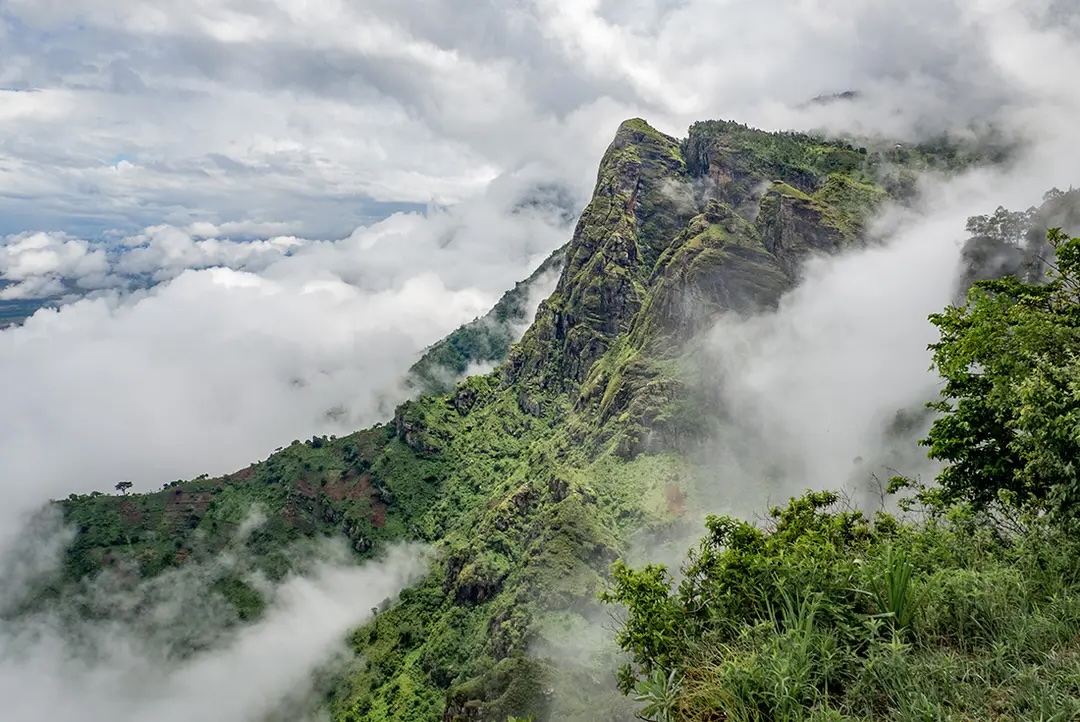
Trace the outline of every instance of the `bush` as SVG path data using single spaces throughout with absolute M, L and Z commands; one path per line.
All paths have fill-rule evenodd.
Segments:
M 646 720 L 734 720 L 1018 718 L 1073 719 L 1080 711 L 1080 588 L 1075 577 L 1061 574 L 1080 554 L 1078 538 L 1045 516 L 1013 535 L 965 520 L 902 521 L 880 515 L 875 523 L 844 506 L 836 494 L 810 493 L 772 511 L 763 530 L 732 519 L 710 518 L 708 535 L 688 556 L 678 588 L 666 568 L 654 565 L 636 571 L 618 563 L 606 600 L 627 607 L 618 640 L 634 661 L 620 675 L 625 691 L 635 690 Z

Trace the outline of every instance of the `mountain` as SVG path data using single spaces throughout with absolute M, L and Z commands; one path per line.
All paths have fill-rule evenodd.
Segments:
M 421 358 L 410 368 L 406 381 L 408 387 L 418 393 L 431 394 L 447 394 L 471 370 L 488 365 L 492 366 L 505 360 L 513 343 L 520 337 L 531 321 L 531 313 L 542 298 L 548 295 L 561 267 L 566 247 L 554 251 L 526 280 L 517 283 L 513 289 L 507 291 L 487 314 L 461 326 L 445 338 L 425 350 Z
M 336 720 L 504 720 L 510 715 L 538 714 L 544 719 L 626 719 L 626 706 L 610 693 L 610 672 L 595 673 L 597 649 L 581 645 L 607 613 L 597 602 L 612 563 L 644 538 L 658 545 L 702 521 L 697 450 L 710 437 L 725 412 L 707 392 L 693 349 L 699 336 L 722 314 L 750 314 L 773 307 L 798 281 L 806 259 L 874 243 L 869 220 L 883 204 L 913 199 L 918 172 L 931 168 L 946 171 L 985 159 L 965 148 L 848 141 L 798 133 L 768 133 L 729 121 L 695 122 L 684 139 L 669 137 L 637 118 L 622 123 L 600 163 L 594 192 L 569 242 L 488 314 L 432 347 L 411 371 L 418 397 L 401 405 L 389 422 L 347 436 L 295 441 L 261 462 L 227 476 L 173 482 L 154 494 L 74 495 L 56 504 L 76 532 L 60 576 L 43 581 L 30 607 L 60 600 L 104 570 L 130 585 L 178 567 L 207 564 L 210 590 L 230 603 L 237 623 L 260 616 L 263 602 L 254 573 L 278 580 L 303 560 L 296 551 L 308 538 L 344 538 L 358 558 L 370 557 L 395 540 L 431 543 L 438 552 L 430 574 L 349 638 L 359 660 L 328 691 L 327 704 Z M 524 323 L 525 298 L 557 269 L 557 281 L 518 343 L 511 343 Z M 223 550 L 247 560 L 240 566 L 212 567 L 211 561 Z M 498 364 L 496 369 L 453 383 L 473 365 Z

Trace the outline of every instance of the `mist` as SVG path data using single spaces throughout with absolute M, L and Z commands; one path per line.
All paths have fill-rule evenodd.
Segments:
M 322 702 L 320 679 L 353 663 L 345 645 L 346 632 L 362 623 L 426 571 L 429 551 L 418 545 L 391 547 L 377 560 L 357 566 L 343 545 L 325 542 L 297 552 L 301 571 L 274 585 L 257 577 L 244 555 L 242 539 L 264 520 L 256 514 L 242 527 L 234 544 L 218 558 L 191 564 L 137 584 L 109 572 L 84 582 L 75 595 L 37 610 L 10 617 L 22 594 L 32 593 L 34 581 L 49 577 L 71 535 L 56 515 L 42 514 L 19 542 L 0 552 L 5 585 L 0 607 L 0 691 L 4 702 L 4 718 L 13 722 L 107 720 L 138 722 L 145 720 L 186 721 L 196 719 L 220 722 L 313 719 Z M 269 603 L 256 622 L 240 626 L 232 605 L 213 590 L 213 581 L 223 574 L 240 574 L 262 589 Z
M 809 489 L 843 491 L 855 505 L 872 512 L 885 503 L 881 492 L 894 474 L 931 482 L 941 466 L 927 458 L 926 449 L 918 444 L 933 417 L 924 404 L 936 400 L 942 383 L 931 367 L 930 345 L 938 340 L 938 331 L 927 318 L 957 301 L 965 268 L 961 252 L 968 235 L 964 228 L 969 217 L 993 212 L 1000 204 L 1016 211 L 1039 205 L 1061 162 L 1080 161 L 1076 150 L 1080 135 L 1073 131 L 1042 136 L 1014 163 L 1006 167 L 975 169 L 955 178 L 923 177 L 918 201 L 911 208 L 888 207 L 868 233 L 874 240 L 865 249 L 807 262 L 799 285 L 783 297 L 777 310 L 751 317 L 722 316 L 706 334 L 695 360 L 703 369 L 707 387 L 700 390 L 718 403 L 724 427 L 701 457 L 707 471 L 701 492 L 708 512 L 724 512 L 750 518 Z M 918 423 L 898 433 L 892 426 L 901 412 Z

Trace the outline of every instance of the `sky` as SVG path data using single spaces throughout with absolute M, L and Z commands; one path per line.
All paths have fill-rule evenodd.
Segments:
M 55 230 L 81 237 L 113 237 L 156 225 L 229 224 L 234 231 L 340 238 L 395 211 L 421 211 L 429 204 L 446 205 L 481 194 L 497 178 L 515 178 L 522 187 L 539 178 L 565 184 L 579 203 L 588 191 L 596 160 L 620 119 L 640 114 L 678 135 L 695 119 L 727 116 L 763 125 L 787 125 L 796 119 L 783 109 L 821 94 L 854 89 L 886 97 L 905 121 L 979 118 L 1026 97 L 1040 81 L 1017 76 L 1032 60 L 1022 46 L 997 47 L 1002 18 L 1021 12 L 1046 35 L 1066 32 L 1051 1 L 870 0 L 855 7 L 840 0 L 581 0 L 511 0 L 507 2 L 288 0 L 158 0 L 7 0 L 0 9 L 0 43 L 5 49 L 0 75 L 0 234 Z
M 947 300 L 966 215 L 1037 203 L 1043 191 L 1080 182 L 1080 10 L 1070 0 L 484 0 L 466 3 L 449 0 L 6 0 L 0 4 L 0 301 L 62 297 L 62 307 L 40 311 L 20 327 L 0 331 L 0 489 L 0 559 L 26 513 L 50 498 L 110 487 L 126 478 L 141 492 L 178 478 L 238 469 L 299 437 L 346 432 L 387 418 L 404 395 L 400 376 L 428 344 L 480 314 L 567 240 L 595 182 L 597 163 L 621 120 L 638 116 L 677 137 L 695 120 L 725 117 L 768 129 L 819 128 L 911 138 L 945 130 L 960 134 L 992 124 L 1027 144 L 1008 173 L 981 171 L 950 181 L 932 180 L 920 209 L 880 219 L 891 240 L 883 249 L 819 264 L 777 313 L 736 329 L 719 319 L 714 362 L 739 383 L 732 399 L 775 436 L 800 473 L 826 479 L 846 473 L 866 422 L 928 389 L 925 316 Z M 330 614 L 327 630 L 288 673 L 291 685 L 359 618 Z M 33 647 L 43 686 L 66 677 L 62 647 Z M 10 661 L 13 639 L 0 629 L 0 690 L 25 688 Z M 406 582 L 413 562 L 368 570 L 387 595 Z M 116 681 L 144 657 L 114 649 L 102 673 Z M 273 624 L 223 655 L 275 645 Z M 141 719 L 161 711 L 127 700 L 109 719 Z M 813 96 L 860 90 L 855 102 L 804 107 Z M 312 590 L 332 609 L 345 582 Z M 57 719 L 81 709 L 77 698 L 57 700 Z M 838 398 L 828 424 L 817 424 L 823 403 Z M 169 669 L 181 687 L 201 670 Z M 258 678 L 273 685 L 277 669 Z

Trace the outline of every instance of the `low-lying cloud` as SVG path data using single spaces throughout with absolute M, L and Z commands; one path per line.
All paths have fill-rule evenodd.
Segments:
M 108 614 L 72 616 L 62 608 L 0 621 L 0 692 L 5 720 L 16 722 L 80 722 L 91 720 L 186 722 L 196 719 L 212 722 L 264 722 L 271 719 L 294 720 L 317 711 L 317 676 L 349 661 L 344 636 L 425 572 L 428 554 L 422 547 L 392 547 L 381 559 L 358 566 L 349 563 L 343 549 L 267 590 L 270 602 L 261 619 L 237 628 L 229 605 L 206 585 L 215 570 L 194 565 L 127 589 L 106 574 L 90 583 L 72 603 L 86 604 Z M 0 563 L 7 567 L 12 549 L 0 555 Z M 227 562 L 209 561 L 210 567 Z
M 723 316 L 710 331 L 701 358 L 727 423 L 708 456 L 712 474 L 708 493 L 715 507 L 745 515 L 761 512 L 766 503 L 778 503 L 809 489 L 847 489 L 855 502 L 875 509 L 881 484 L 897 473 L 930 480 L 940 467 L 926 458 L 926 449 L 916 444 L 930 422 L 924 404 L 937 398 L 941 381 L 931 369 L 930 345 L 938 340 L 938 330 L 927 319 L 957 300 L 963 269 L 961 251 L 968 217 L 992 212 L 999 204 L 1017 210 L 1039 205 L 1052 173 L 1041 164 L 1052 146 L 1059 159 L 1074 158 L 1080 169 L 1079 135 L 1074 131 L 1065 136 L 1047 136 L 1020 163 L 1006 169 L 975 169 L 955 179 L 924 179 L 922 200 L 912 209 L 890 208 L 876 223 L 884 240 L 865 249 L 807 263 L 801 284 L 782 299 L 778 310 L 748 318 Z M 900 436 L 888 431 L 902 411 L 909 425 Z
M 387 418 L 406 392 L 399 381 L 424 348 L 462 323 L 484 314 L 506 289 L 527 276 L 568 234 L 565 210 L 541 204 L 522 210 L 510 198 L 504 206 L 488 201 L 422 214 L 399 214 L 336 241 L 279 238 L 250 242 L 194 237 L 190 229 L 159 227 L 105 249 L 73 239 L 28 235 L 4 246 L 0 270 L 11 281 L 100 287 L 57 309 L 42 309 L 21 326 L 0 333 L 0 375 L 12 382 L 0 415 L 0 455 L 7 480 L 10 508 L 28 507 L 50 497 L 111 487 L 120 478 L 131 479 L 141 491 L 180 477 L 231 471 L 266 455 L 272 448 L 318 433 L 344 433 Z M 97 259 L 79 266 L 64 258 Z

